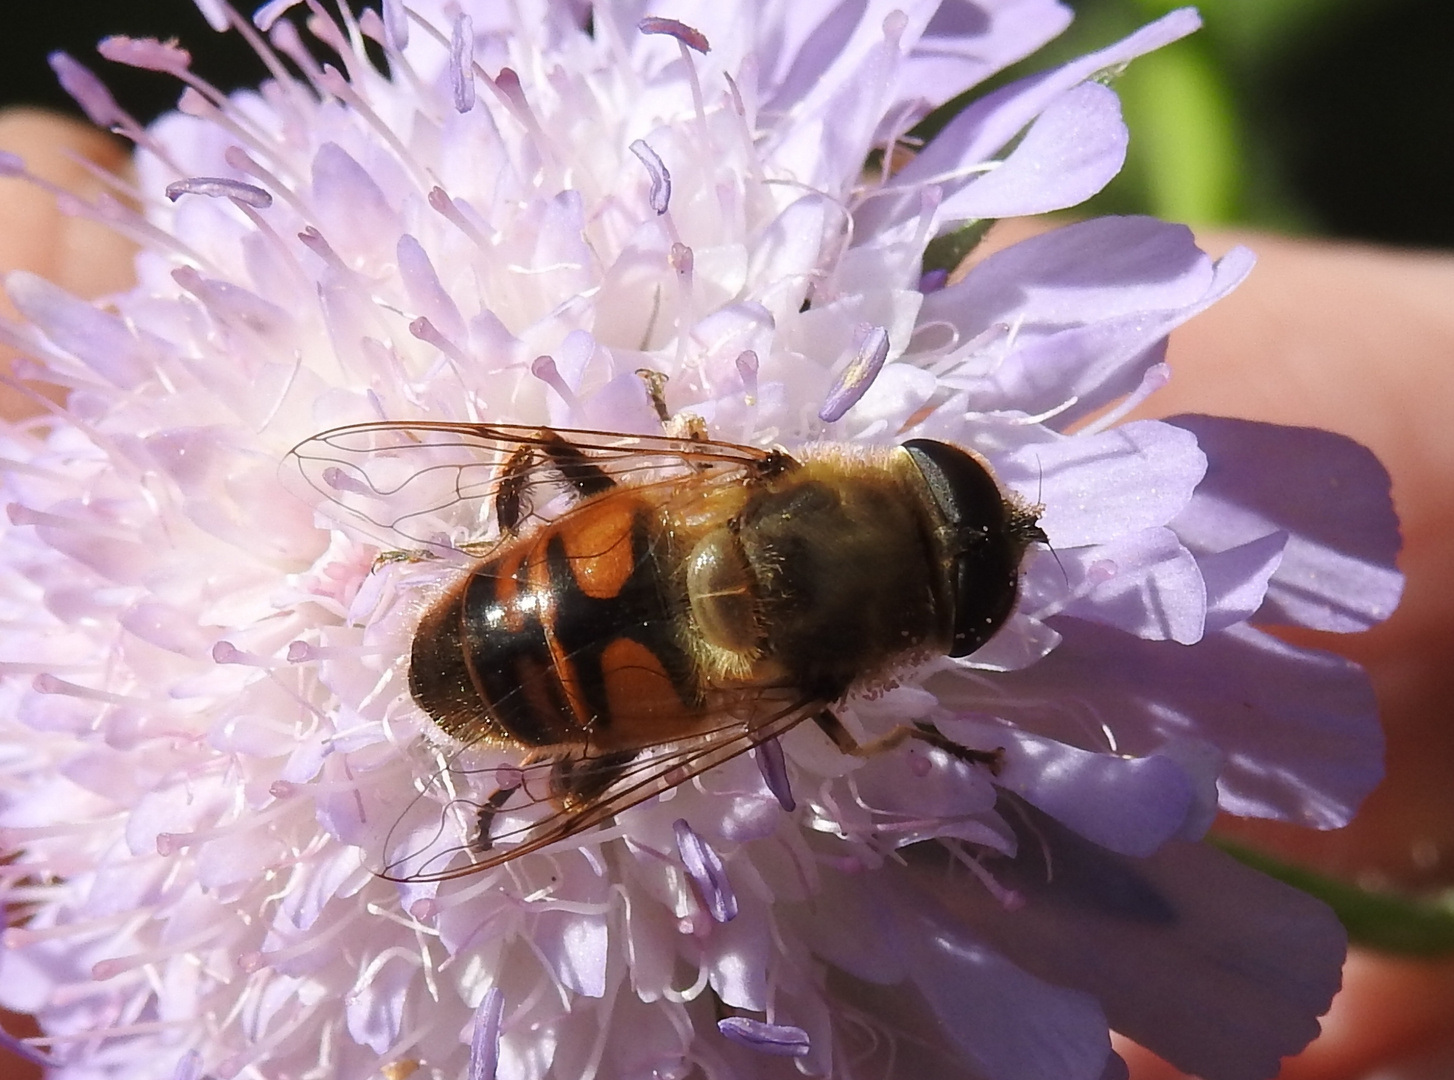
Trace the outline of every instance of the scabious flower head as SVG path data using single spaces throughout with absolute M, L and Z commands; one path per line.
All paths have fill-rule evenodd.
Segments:
M 926 113 L 1036 49 L 1070 19 L 1052 0 L 576 4 L 396 3 L 336 22 L 308 3 L 316 59 L 277 0 L 246 22 L 208 0 L 204 12 L 250 37 L 273 75 L 257 92 L 223 96 L 194 74 L 180 46 L 111 38 L 107 58 L 171 72 L 187 85 L 177 112 L 142 130 L 76 60 L 55 57 L 57 73 L 92 117 L 138 141 L 135 213 L 120 200 L 83 207 L 139 241 L 136 288 L 93 305 L 23 273 L 4 283 L 22 317 L 0 332 L 67 401 L 3 432 L 8 517 L 0 560 L 0 820 L 6 850 L 0 1002 L 40 1016 L 46 1036 L 22 1048 L 65 1078 L 643 1078 L 933 1075 L 1001 1080 L 1095 1080 L 1118 1075 L 1112 1027 L 1210 1080 L 1263 1077 L 1310 1038 L 1338 983 L 1344 936 L 1327 909 L 1197 843 L 1216 809 L 1331 828 L 1342 824 L 1379 775 L 1380 741 L 1366 680 L 1350 663 L 1270 637 L 1268 624 L 1356 631 L 1387 615 L 1400 589 L 1385 475 L 1364 451 L 1333 435 L 1204 417 L 1121 422 L 1165 377 L 1165 334 L 1239 283 L 1251 261 L 1241 248 L 1213 263 L 1180 227 L 1138 217 L 1069 224 L 984 258 L 952 285 L 924 250 L 962 224 L 1073 207 L 1119 170 L 1127 136 L 1105 74 L 1196 27 L 1178 11 L 1103 51 L 979 97 L 923 147 L 905 140 Z M 968 747 L 1004 747 L 998 775 L 916 742 L 858 760 L 807 724 L 565 843 L 464 878 L 395 882 L 376 876 L 400 821 L 425 819 L 445 847 L 468 845 L 473 818 L 451 813 L 437 778 L 448 747 L 408 693 L 408 648 L 423 602 L 462 562 L 379 560 L 396 542 L 289 477 L 288 450 L 318 431 L 373 420 L 501 422 L 644 433 L 662 430 L 638 368 L 663 374 L 667 407 L 719 439 L 757 446 L 937 438 L 975 449 L 1040 516 L 1054 554 L 1031 553 L 1016 614 L 971 657 L 934 660 L 852 693 L 836 711 L 864 742 L 910 720 Z M 425 508 L 430 534 L 477 540 L 482 506 L 453 497 Z

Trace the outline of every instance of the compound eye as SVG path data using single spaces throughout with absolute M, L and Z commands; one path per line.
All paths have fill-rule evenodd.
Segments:
M 1014 608 L 1018 593 L 1020 564 L 1025 542 L 1013 534 L 1010 509 L 989 467 L 973 454 L 950 444 L 932 440 L 913 440 L 902 444 L 922 474 L 947 530 L 952 534 L 950 579 L 953 595 L 952 632 L 948 656 L 968 656 L 986 642 L 1004 625 Z

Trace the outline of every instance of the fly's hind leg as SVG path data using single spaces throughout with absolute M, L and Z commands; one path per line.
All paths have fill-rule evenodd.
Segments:
M 559 434 L 547 428 L 541 428 L 532 442 L 519 445 L 504 462 L 495 495 L 494 507 L 501 534 L 515 534 L 521 521 L 528 513 L 527 490 L 531 482 L 531 471 L 541 456 L 546 459 L 565 485 L 571 488 L 577 499 L 588 498 L 605 492 L 616 486 L 616 482 L 586 454 Z
M 937 748 L 966 763 L 983 765 L 997 776 L 1004 760 L 1004 748 L 1000 747 L 990 751 L 979 750 L 963 746 L 925 724 L 900 724 L 884 735 L 867 743 L 859 743 L 831 710 L 824 710 L 814 717 L 815 722 L 843 753 L 861 757 L 868 757 L 894 749 L 907 740 L 913 739 Z
M 626 766 L 636 758 L 635 751 L 615 751 L 589 757 L 565 755 L 556 759 L 550 775 L 550 789 L 552 796 L 563 809 L 576 810 L 588 806 L 606 792 L 621 776 Z

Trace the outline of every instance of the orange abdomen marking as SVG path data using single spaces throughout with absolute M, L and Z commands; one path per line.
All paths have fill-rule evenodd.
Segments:
M 561 522 L 557 532 L 564 546 L 571 573 L 582 593 L 593 598 L 610 599 L 619 595 L 637 568 L 637 554 L 633 549 L 632 537 L 641 514 L 652 511 L 640 498 L 628 497 L 624 494 L 588 504 Z
M 687 734 L 690 726 L 686 721 L 696 712 L 683 701 L 676 684 L 660 659 L 646 645 L 624 636 L 611 642 L 602 650 L 600 661 L 609 713 L 615 726 L 629 728 L 634 736 L 651 741 Z
M 636 491 L 618 489 L 589 500 L 532 535 L 506 542 L 475 568 L 451 608 L 457 619 L 453 662 L 416 646 L 412 684 L 430 684 L 426 666 L 452 681 L 470 683 L 489 722 L 524 746 L 588 745 L 603 750 L 689 734 L 703 711 L 693 663 L 680 634 L 684 599 L 675 598 L 654 553 L 664 528 L 653 504 Z M 442 723 L 446 718 L 426 690 L 415 695 Z M 463 722 L 445 730 L 464 730 Z

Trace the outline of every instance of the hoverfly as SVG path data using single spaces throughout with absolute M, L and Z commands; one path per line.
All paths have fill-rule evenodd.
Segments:
M 1018 597 L 1021 562 L 1032 543 L 1044 543 L 1036 511 L 1002 489 L 979 455 L 942 441 L 914 439 L 892 448 L 822 443 L 792 453 L 697 438 L 645 436 L 482 423 L 377 422 L 325 431 L 295 447 L 289 459 L 305 481 L 354 521 L 413 545 L 470 557 L 461 575 L 424 611 L 412 641 L 408 685 L 416 702 L 462 755 L 491 750 L 513 754 L 519 764 L 475 770 L 474 792 L 453 790 L 459 767 L 444 769 L 415 803 L 433 815 L 433 832 L 400 822 L 389 841 L 380 873 L 401 880 L 439 880 L 486 869 L 577 835 L 616 814 L 813 719 L 844 753 L 873 754 L 912 738 L 993 768 L 998 752 L 965 749 L 934 730 L 907 724 L 862 745 L 842 726 L 830 708 L 852 688 L 934 653 L 963 657 L 983 645 L 1009 618 Z M 469 842 L 439 845 L 445 832 L 440 804 L 463 806 L 473 818 Z M 495 777 L 485 794 L 480 773 Z

